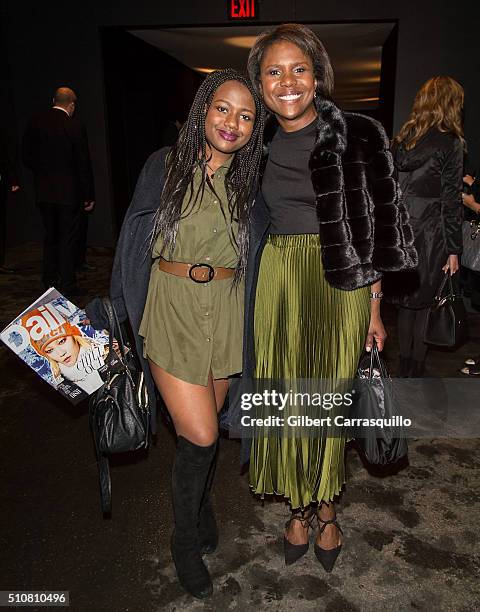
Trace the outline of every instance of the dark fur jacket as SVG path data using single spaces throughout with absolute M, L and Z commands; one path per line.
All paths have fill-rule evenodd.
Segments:
M 323 262 L 326 279 L 332 286 L 349 291 L 370 284 L 381 278 L 382 272 L 403 270 L 417 266 L 417 255 L 413 243 L 413 235 L 397 182 L 388 140 L 382 126 L 376 121 L 368 117 L 354 113 L 343 113 L 330 100 L 322 100 L 319 105 L 317 140 L 310 159 L 311 178 L 316 196 L 316 205 Z
M 388 140 L 382 126 L 373 119 L 353 113 L 343 113 L 331 101 L 323 100 L 318 105 L 318 135 L 310 160 L 311 177 L 315 193 L 323 264 L 326 279 L 332 286 L 344 290 L 352 290 L 369 285 L 381 278 L 383 272 L 414 268 L 419 260 L 413 242 L 413 235 L 397 182 Z M 250 241 L 245 287 L 244 363 L 243 372 L 245 377 L 252 376 L 255 368 L 254 328 L 256 288 L 261 257 L 268 235 L 270 220 L 266 204 L 259 189 L 251 214 Z

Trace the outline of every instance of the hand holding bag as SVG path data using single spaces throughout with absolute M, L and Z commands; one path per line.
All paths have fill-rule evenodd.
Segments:
M 388 373 L 384 362 L 379 353 L 376 342 L 371 351 L 363 353 L 358 366 L 355 388 L 356 397 L 351 414 L 351 419 L 369 420 L 369 425 L 355 424 L 350 428 L 350 434 L 356 441 L 369 463 L 373 464 L 384 465 L 397 462 L 408 454 L 408 447 L 406 439 L 400 436 L 399 416 L 396 412 L 392 381 Z M 379 418 L 384 423 L 380 426 Z
M 430 344 L 438 346 L 453 347 L 457 346 L 466 341 L 468 337 L 467 318 L 466 310 L 461 296 L 455 293 L 453 285 L 452 276 L 447 272 L 442 280 L 438 289 L 432 305 L 428 308 L 424 331 L 424 342 Z
M 135 366 L 132 352 L 128 351 L 123 339 L 122 331 L 112 304 L 108 298 L 103 298 L 103 305 L 109 321 L 109 354 L 106 361 L 107 369 L 107 381 L 90 399 L 90 424 L 96 449 L 99 471 L 102 512 L 111 513 L 111 486 L 108 455 L 148 448 L 149 416 L 147 391 L 143 378 L 143 371 Z M 118 343 L 121 364 L 120 368 L 111 368 L 111 362 L 115 354 L 113 346 L 114 337 Z

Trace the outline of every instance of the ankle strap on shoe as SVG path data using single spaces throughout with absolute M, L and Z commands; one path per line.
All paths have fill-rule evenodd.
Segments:
M 315 517 L 315 512 L 310 511 L 310 513 L 302 517 L 302 513 L 292 513 L 291 517 L 287 520 L 286 525 L 286 529 L 290 525 L 293 520 L 297 520 L 301 522 L 303 527 L 307 526 L 312 527 L 312 523 Z
M 322 534 L 328 524 L 334 524 L 343 536 L 343 531 L 338 523 L 337 518 L 336 516 L 331 519 L 324 520 L 320 518 L 317 513 L 317 521 L 319 522 L 319 532 Z M 321 522 L 322 524 L 321 526 L 320 524 Z

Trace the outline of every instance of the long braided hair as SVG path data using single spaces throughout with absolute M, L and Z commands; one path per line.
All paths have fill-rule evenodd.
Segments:
M 264 106 L 249 80 L 233 69 L 227 69 L 210 73 L 197 91 L 186 122 L 180 131 L 177 141 L 167 156 L 166 167 L 166 178 L 159 205 L 154 218 L 154 224 L 150 239 L 151 248 L 159 236 L 163 239 L 162 253 L 169 252 L 172 257 L 179 223 L 182 216 L 182 207 L 188 188 L 190 192 L 190 202 L 193 196 L 193 175 L 197 165 L 202 171 L 202 185 L 210 184 L 207 171 L 207 164 L 210 158 L 207 152 L 207 143 L 205 135 L 205 117 L 214 95 L 219 86 L 228 81 L 238 81 L 247 87 L 254 101 L 256 116 L 250 140 L 243 148 L 236 152 L 225 177 L 225 184 L 228 201 L 227 205 L 230 222 L 238 220 L 238 236 L 236 240 L 238 259 L 235 274 L 235 285 L 242 278 L 245 272 L 248 252 L 249 218 L 251 203 L 257 187 L 258 175 L 262 154 L 264 123 Z

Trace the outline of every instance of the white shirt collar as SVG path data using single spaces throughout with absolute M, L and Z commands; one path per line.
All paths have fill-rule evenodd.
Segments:
M 58 109 L 63 111 L 69 116 L 70 116 L 67 110 L 62 107 L 58 106 L 53 106 L 54 109 Z

